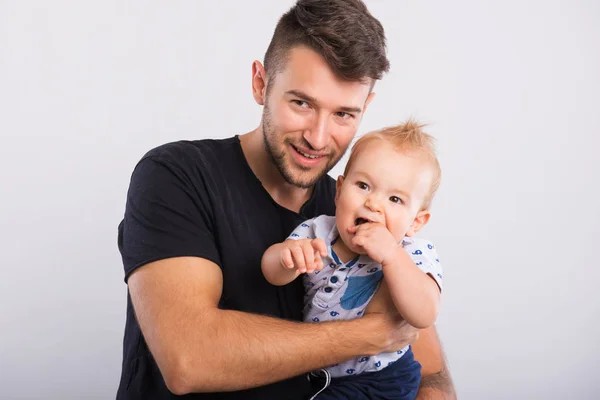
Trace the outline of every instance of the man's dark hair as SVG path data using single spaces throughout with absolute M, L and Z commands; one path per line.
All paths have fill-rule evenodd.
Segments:
M 291 49 L 297 46 L 306 46 L 322 56 L 336 75 L 345 81 L 365 81 L 370 78 L 373 84 L 389 70 L 389 62 L 386 56 L 386 41 L 383 27 L 379 21 L 371 15 L 366 6 L 361 0 L 298 0 L 296 4 L 280 18 L 264 58 L 265 69 L 268 75 L 273 76 L 284 68 Z

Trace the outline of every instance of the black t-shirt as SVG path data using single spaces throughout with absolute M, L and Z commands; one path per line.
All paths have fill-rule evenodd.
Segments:
M 119 226 L 118 245 L 122 256 L 126 280 L 134 270 L 150 262 L 177 256 L 197 256 L 213 261 L 223 270 L 223 290 L 219 307 L 301 321 L 302 315 L 303 288 L 300 279 L 283 287 L 271 286 L 262 275 L 260 261 L 265 250 L 274 243 L 283 241 L 295 227 L 303 221 L 321 214 L 334 215 L 335 181 L 326 175 L 316 185 L 311 197 L 303 206 L 299 214 L 277 205 L 248 166 L 237 137 L 220 140 L 183 141 L 163 145 L 147 153 L 134 169 L 128 193 L 124 218 Z M 122 374 L 117 396 L 119 400 L 132 400 L 173 399 L 178 397 L 169 392 L 141 333 L 128 294 L 126 323 L 124 336 Z M 308 389 L 306 378 L 302 376 L 263 387 L 230 393 L 192 394 L 183 397 L 191 399 L 300 399 Z

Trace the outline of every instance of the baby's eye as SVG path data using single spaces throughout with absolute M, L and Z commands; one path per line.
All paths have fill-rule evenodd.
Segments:
M 403 203 L 401 199 L 399 197 L 395 196 L 391 196 L 390 199 L 390 201 L 394 203 L 401 204 Z
M 364 190 L 368 190 L 369 188 L 369 187 L 366 183 L 362 182 L 358 182 L 357 185 L 360 189 Z

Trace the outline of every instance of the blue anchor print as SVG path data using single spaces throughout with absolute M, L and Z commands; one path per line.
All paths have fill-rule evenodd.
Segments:
M 296 233 L 293 233 L 292 232 L 291 237 L 298 237 L 300 236 Z
M 348 369 L 347 368 L 346 373 L 350 375 L 355 373 L 355 369 Z
M 400 350 L 396 352 L 398 353 L 396 354 L 401 355 L 403 352 L 403 350 Z
M 422 265 L 422 261 L 421 263 L 420 261 L 416 263 L 417 266 Z
M 381 361 L 377 361 L 379 362 L 375 363 L 375 367 L 379 368 L 381 365 Z
M 331 311 L 330 314 L 332 317 L 335 317 L 339 315 L 339 313 L 335 311 Z
M 368 273 L 372 273 L 377 271 L 379 269 L 377 268 L 373 268 L 369 270 L 368 269 Z
M 435 247 L 431 244 L 426 245 L 429 247 L 427 248 L 431 250 Z
M 423 254 L 421 250 L 417 250 L 411 254 L 415 255 L 421 255 Z
M 370 357 L 364 356 L 366 357 L 363 357 L 359 359 L 359 363 L 365 362 L 369 360 Z
M 359 263 L 358 266 L 359 270 L 360 269 L 366 266 L 366 264 L 363 264 Z
M 435 261 L 438 262 L 439 262 L 439 259 L 436 258 Z
M 305 223 L 302 223 L 301 226 L 304 227 L 309 227 L 309 225 Z
M 320 322 L 320 321 L 318 317 L 315 317 L 311 320 L 314 322 Z
M 363 311 L 361 310 L 362 311 L 358 311 L 357 314 L 358 316 L 362 315 Z

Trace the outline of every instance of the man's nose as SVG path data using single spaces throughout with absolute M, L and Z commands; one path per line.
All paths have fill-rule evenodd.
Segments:
M 330 137 L 328 130 L 328 123 L 326 115 L 319 115 L 315 120 L 313 124 L 310 129 L 304 132 L 303 137 L 310 145 L 314 150 L 319 151 L 325 149 L 329 143 Z

